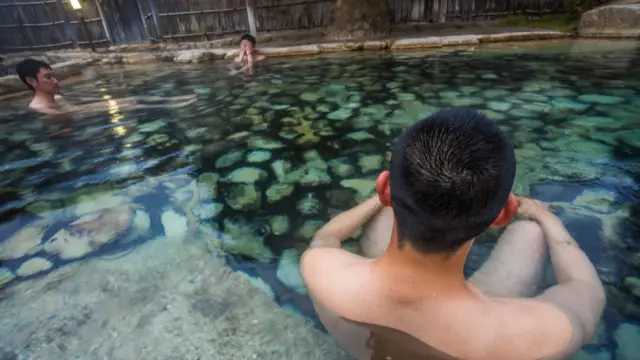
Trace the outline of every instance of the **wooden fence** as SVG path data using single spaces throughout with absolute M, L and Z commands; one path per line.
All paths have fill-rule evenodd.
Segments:
M 36 49 L 67 48 L 139 43 L 151 41 L 197 41 L 246 32 L 264 32 L 288 30 L 322 28 L 331 22 L 331 8 L 335 0 L 80 0 L 82 10 L 73 10 L 69 0 L 0 0 L 0 52 Z M 464 21 L 503 16 L 508 14 L 525 12 L 534 13 L 559 12 L 567 10 L 571 0 L 388 0 L 390 4 L 391 18 L 394 23 Z
M 468 21 L 472 21 L 478 18 L 487 19 L 496 18 L 515 13 L 522 13 L 536 15 L 569 11 L 571 1 L 561 0 L 390 0 L 391 18 L 394 23 L 423 22 Z
M 0 50 L 9 51 L 16 51 L 32 49 L 40 49 L 78 47 L 90 47 L 92 43 L 97 46 L 108 44 L 109 40 L 102 22 L 99 9 L 94 2 L 86 2 L 83 11 L 73 11 L 69 0 L 14 0 L 10 1 L 2 0 L 0 4 Z

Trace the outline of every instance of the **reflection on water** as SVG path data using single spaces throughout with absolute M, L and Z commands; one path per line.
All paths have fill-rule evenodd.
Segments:
M 339 55 L 304 59 L 266 61 L 253 81 L 231 76 L 221 63 L 187 67 L 161 66 L 103 71 L 91 82 L 63 89 L 68 101 L 84 95 L 110 100 L 108 113 L 76 118 L 71 126 L 24 111 L 28 98 L 3 102 L 0 126 L 0 216 L 2 226 L 0 283 L 7 287 L 89 259 L 121 257 L 150 242 L 174 240 L 199 243 L 211 251 L 224 252 L 226 264 L 241 272 L 283 307 L 315 318 L 297 269 L 298 259 L 315 231 L 332 216 L 372 194 L 376 175 L 388 165 L 390 143 L 409 124 L 446 106 L 474 107 L 500 123 L 516 142 L 518 163 L 516 192 L 550 202 L 596 265 L 610 294 L 610 308 L 597 337 L 585 351 L 607 357 L 617 343 L 619 358 L 631 348 L 637 327 L 628 323 L 618 327 L 620 313 L 626 320 L 640 319 L 640 247 L 638 237 L 640 126 L 640 52 L 634 42 L 619 42 L 602 52 L 560 43 L 559 48 L 541 51 L 457 51 L 449 53 Z M 176 96 L 197 92 L 197 102 L 180 109 L 123 110 L 112 99 L 131 96 Z M 487 255 L 497 234 L 487 233 L 471 252 L 467 274 L 478 268 Z M 357 234 L 346 245 L 351 251 L 358 252 Z M 73 130 L 64 137 L 55 132 L 63 125 Z

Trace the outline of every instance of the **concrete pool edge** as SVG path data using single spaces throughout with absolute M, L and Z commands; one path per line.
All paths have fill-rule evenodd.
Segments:
M 309 56 L 327 53 L 358 51 L 412 51 L 424 49 L 487 43 L 510 42 L 554 39 L 572 37 L 571 33 L 547 30 L 539 31 L 519 31 L 477 35 L 473 34 L 461 35 L 412 37 L 389 40 L 354 40 L 287 46 L 267 46 L 259 48 L 260 52 L 270 57 Z M 119 52 L 94 53 L 90 52 L 55 52 L 47 53 L 47 57 L 56 61 L 52 66 L 56 71 L 59 80 L 64 80 L 81 74 L 83 68 L 97 62 L 106 65 L 129 64 L 143 64 L 161 62 L 172 62 L 180 64 L 195 63 L 233 58 L 238 52 L 237 48 L 207 48 L 208 43 L 202 43 L 203 48 L 198 48 L 175 50 L 166 50 L 167 46 L 147 46 L 146 50 L 150 48 L 157 50 L 126 52 L 128 48 L 122 47 Z M 16 75 L 0 76 L 0 96 L 27 91 L 26 87 Z M 145 49 L 142 45 L 133 48 Z

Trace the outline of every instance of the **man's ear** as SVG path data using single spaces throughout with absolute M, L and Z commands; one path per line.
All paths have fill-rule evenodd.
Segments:
M 387 170 L 381 173 L 378 178 L 376 182 L 376 191 L 379 197 L 380 202 L 385 206 L 389 207 L 391 204 L 390 181 L 389 183 L 390 172 Z
M 25 78 L 28 84 L 35 88 L 38 84 L 38 81 L 32 77 L 27 76 Z
M 518 202 L 516 196 L 512 193 L 510 193 L 506 203 L 500 213 L 494 221 L 491 227 L 503 227 L 509 224 L 513 218 L 517 215 L 518 211 Z

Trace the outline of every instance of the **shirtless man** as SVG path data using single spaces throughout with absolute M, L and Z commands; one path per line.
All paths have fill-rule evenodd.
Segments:
M 49 64 L 38 60 L 30 59 L 25 59 L 18 64 L 16 68 L 16 72 L 21 80 L 28 88 L 34 92 L 34 97 L 30 103 L 29 108 L 40 113 L 53 116 L 105 111 L 111 107 L 116 106 L 120 109 L 169 108 L 181 107 L 192 103 L 197 100 L 195 94 L 191 95 L 170 98 L 152 97 L 133 97 L 118 99 L 81 98 L 82 101 L 95 101 L 92 103 L 76 106 L 67 103 L 60 94 L 59 89 L 59 82 L 53 70 Z M 145 101 L 170 101 L 170 104 L 162 104 L 152 105 L 139 103 Z
M 244 72 L 249 75 L 253 75 L 254 71 L 254 66 L 255 62 L 264 60 L 266 57 L 255 50 L 256 39 L 252 35 L 246 34 L 241 37 L 240 46 L 240 51 L 234 59 L 233 65 L 238 69 L 234 72 Z
M 322 323 L 356 359 L 411 359 L 520 360 L 567 359 L 592 338 L 605 306 L 605 292 L 594 267 L 558 218 L 537 201 L 516 197 L 510 192 L 514 181 L 516 165 L 513 147 L 497 125 L 475 111 L 463 109 L 447 109 L 416 123 L 398 138 L 393 148 L 390 171 L 384 171 L 378 178 L 374 197 L 334 218 L 317 232 L 310 247 L 301 258 L 301 272 Z M 505 226 L 518 211 L 525 218 L 507 227 L 487 262 L 467 282 L 463 273 L 463 267 L 473 240 L 491 226 Z M 362 240 L 364 258 L 341 249 L 341 243 L 372 218 Z M 558 284 L 539 294 L 537 288 L 548 249 Z

